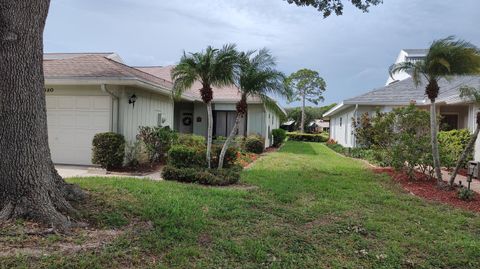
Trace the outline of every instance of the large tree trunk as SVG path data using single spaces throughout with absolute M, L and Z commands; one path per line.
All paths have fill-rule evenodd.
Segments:
M 206 155 L 207 160 L 208 168 L 211 168 L 211 152 L 212 146 L 213 126 L 213 117 L 212 106 L 211 102 L 207 102 L 207 110 L 208 124 L 207 135 L 207 153 L 206 151 L 207 157 Z
M 477 126 L 475 131 L 466 147 L 462 153 L 451 176 L 449 182 L 451 187 L 454 183 L 457 175 L 461 167 L 465 162 L 468 155 L 472 150 L 478 137 L 480 130 L 480 124 L 477 123 Z
M 435 99 L 431 99 L 431 113 L 430 117 L 431 131 L 431 139 L 432 151 L 435 174 L 437 179 L 438 186 L 443 186 L 444 182 L 443 181 L 440 162 L 438 144 L 438 130 L 437 121 L 436 108 Z
M 49 7 L 50 0 L 29 1 L 25 0 L 0 2 L 0 150 L 1 154 L 0 165 L 0 221 L 21 218 L 31 219 L 52 226 L 61 232 L 66 230 L 73 224 L 65 214 L 71 214 L 75 212 L 67 200 L 74 198 L 83 198 L 83 192 L 71 185 L 65 183 L 56 171 L 51 160 L 48 139 L 43 67 L 43 32 Z
M 306 104 L 305 99 L 305 95 L 302 96 L 302 101 L 301 118 L 301 125 L 300 129 L 301 133 L 304 133 L 305 129 L 305 106 Z

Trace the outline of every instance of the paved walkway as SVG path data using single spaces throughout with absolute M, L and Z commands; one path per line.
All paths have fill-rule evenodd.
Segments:
M 455 182 L 456 184 L 460 184 L 460 181 L 463 186 L 468 186 L 468 184 L 467 177 L 462 175 L 457 175 L 456 178 Z M 473 179 L 473 180 L 471 184 L 471 189 L 476 192 L 479 193 L 480 193 L 480 181 L 477 179 Z M 448 171 L 444 170 L 442 170 L 442 173 L 444 181 L 448 182 L 450 178 L 450 174 Z
M 143 179 L 148 179 L 158 181 L 163 180 L 161 176 L 161 170 L 145 175 L 140 176 L 126 173 L 107 173 L 106 170 L 94 167 L 82 166 L 59 165 L 55 165 L 58 172 L 63 178 L 80 177 L 99 177 L 97 176 L 106 177 L 125 177 Z

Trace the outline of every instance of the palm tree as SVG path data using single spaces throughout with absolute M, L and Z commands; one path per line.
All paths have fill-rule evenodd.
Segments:
M 443 183 L 439 154 L 437 135 L 438 131 L 436 109 L 436 100 L 439 94 L 440 89 L 438 83 L 439 79 L 445 79 L 449 80 L 452 76 L 459 75 L 469 75 L 478 73 L 480 70 L 480 60 L 479 51 L 477 47 L 470 43 L 462 40 L 456 40 L 451 36 L 446 38 L 434 41 L 431 45 L 425 59 L 413 62 L 406 62 L 393 65 L 390 69 L 390 73 L 392 74 L 404 71 L 412 75 L 412 78 L 417 88 L 425 79 L 427 83 L 425 93 L 431 102 L 430 111 L 431 138 L 433 161 L 438 185 L 442 187 Z
M 480 112 L 477 112 L 476 118 L 476 122 L 477 126 L 466 147 L 462 153 L 450 178 L 450 186 L 453 186 L 454 183 L 459 170 L 466 160 L 470 152 L 472 152 L 475 143 L 477 139 L 480 132 Z M 480 105 L 480 90 L 470 87 L 464 87 L 460 89 L 460 97 L 465 100 L 470 102 L 474 102 L 475 104 Z
M 235 44 L 224 45 L 222 49 L 216 49 L 209 46 L 205 51 L 194 53 L 184 53 L 178 65 L 172 70 L 171 75 L 174 85 L 174 93 L 177 98 L 185 91 L 191 88 L 197 80 L 203 85 L 200 91 L 202 100 L 207 106 L 208 123 L 207 138 L 207 149 L 206 156 L 209 169 L 211 166 L 211 153 L 212 141 L 213 123 L 212 106 L 211 102 L 213 98 L 213 92 L 212 87 L 221 87 L 233 84 L 234 80 L 234 72 L 238 57 Z
M 288 96 L 288 91 L 285 86 L 285 76 L 280 72 L 275 69 L 276 63 L 274 58 L 266 48 L 259 51 L 242 52 L 239 56 L 238 85 L 241 95 L 241 99 L 236 106 L 237 116 L 232 130 L 224 144 L 219 159 L 219 169 L 223 169 L 224 158 L 228 147 L 233 138 L 237 133 L 240 120 L 248 113 L 247 97 L 254 96 L 260 98 L 268 108 L 278 109 L 276 103 L 268 95 L 274 94 L 284 96 Z

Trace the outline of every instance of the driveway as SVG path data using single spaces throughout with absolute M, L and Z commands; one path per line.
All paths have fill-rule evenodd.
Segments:
M 147 179 L 159 181 L 164 179 L 161 178 L 161 171 L 153 172 L 149 174 L 140 176 L 136 175 L 124 174 L 114 174 L 108 173 L 103 169 L 95 167 L 82 166 L 64 165 L 55 165 L 55 169 L 56 168 L 60 176 L 64 178 L 81 177 L 125 177 L 143 179 Z

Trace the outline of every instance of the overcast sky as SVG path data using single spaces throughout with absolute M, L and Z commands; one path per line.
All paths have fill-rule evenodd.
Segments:
M 242 51 L 268 47 L 277 58 L 279 69 L 288 74 L 302 68 L 316 69 L 326 81 L 328 86 L 324 104 L 341 101 L 384 85 L 388 77 L 387 69 L 394 61 L 402 48 L 425 48 L 435 39 L 455 35 L 480 46 L 480 0 L 384 0 L 384 4 L 371 9 L 370 13 L 363 13 L 347 5 L 343 16 L 324 19 L 321 14 L 311 8 L 299 8 L 282 0 L 176 0 L 172 1 L 132 0 L 52 0 L 45 36 L 45 52 L 118 52 L 128 65 L 167 65 L 176 63 L 184 50 L 191 52 L 200 51 L 208 45 L 219 46 L 226 43 L 236 43 Z

